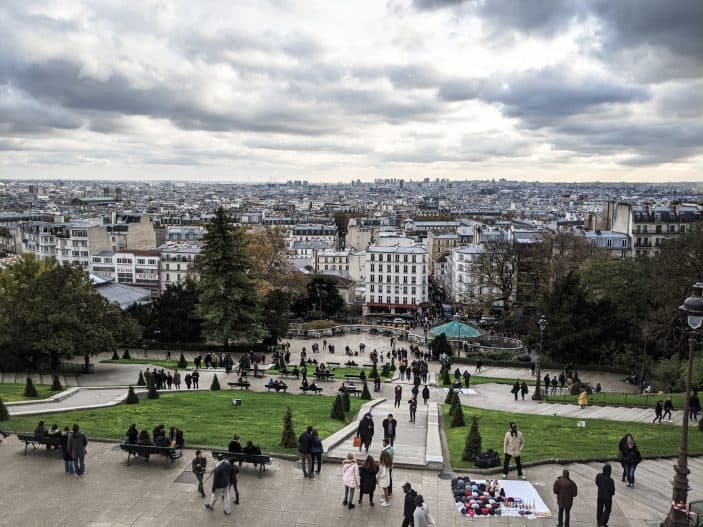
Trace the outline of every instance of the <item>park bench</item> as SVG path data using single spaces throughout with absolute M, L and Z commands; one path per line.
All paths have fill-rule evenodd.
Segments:
M 299 372 L 296 376 L 291 370 L 280 370 L 278 374 L 280 376 L 286 378 L 291 377 L 295 377 L 296 379 L 300 377 L 300 376 Z
M 343 391 L 340 387 L 339 391 L 343 393 L 345 392 L 350 394 L 351 396 L 355 396 L 360 397 L 362 392 L 362 390 L 358 388 L 345 388 Z
M 287 392 L 287 386 L 282 387 L 278 386 L 274 386 L 266 384 L 265 387 L 270 393 L 271 390 L 275 390 L 278 394 L 279 391 Z
M 25 443 L 24 455 L 27 455 L 27 450 L 30 443 L 35 450 L 38 444 L 43 444 L 47 446 L 47 449 L 49 446 L 60 447 L 61 445 L 61 437 L 40 436 L 36 436 L 33 434 L 29 434 L 17 433 L 17 439 Z
M 262 454 L 252 454 L 229 452 L 228 450 L 220 449 L 216 449 L 211 451 L 214 459 L 221 460 L 225 459 L 238 461 L 241 467 L 241 463 L 250 463 L 259 468 L 259 477 L 261 477 L 266 465 L 271 465 L 272 463 L 270 456 Z
M 365 379 L 366 377 L 361 378 L 363 377 L 362 376 L 358 374 L 345 374 L 345 380 L 352 381 L 360 381 Z
M 341 363 L 328 361 L 326 364 L 329 368 L 333 368 L 332 369 L 341 367 Z
M 320 387 L 309 387 L 311 386 L 305 387 L 301 386 L 300 389 L 305 393 L 309 392 L 311 391 L 316 393 L 317 394 L 321 394 L 324 388 Z
M 121 449 L 128 452 L 127 465 L 130 466 L 130 457 L 142 456 L 147 461 L 150 455 L 160 455 L 170 459 L 173 462 L 182 456 L 182 451 L 181 447 L 164 447 L 153 445 L 142 445 L 123 442 L 119 445 Z
M 319 372 L 315 374 L 315 378 L 320 380 L 329 381 L 333 380 L 335 375 L 331 372 Z
M 371 368 L 375 365 L 372 363 L 366 363 L 362 365 L 364 368 Z
M 260 369 L 255 370 L 254 368 L 241 368 L 239 369 L 241 376 L 245 376 L 248 374 L 252 374 L 256 378 L 263 378 L 264 374 L 264 370 Z
M 228 382 L 227 384 L 229 385 L 231 389 L 236 389 L 234 388 L 238 387 L 242 390 L 247 389 L 245 390 L 249 390 L 251 384 L 248 382 Z

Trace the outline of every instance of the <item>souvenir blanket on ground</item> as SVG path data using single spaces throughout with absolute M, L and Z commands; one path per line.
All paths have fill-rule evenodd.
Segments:
M 458 476 L 451 479 L 451 486 L 456 508 L 460 514 L 471 517 L 484 517 L 497 516 L 535 518 L 551 517 L 551 512 L 529 481 L 515 480 L 471 480 L 469 476 Z

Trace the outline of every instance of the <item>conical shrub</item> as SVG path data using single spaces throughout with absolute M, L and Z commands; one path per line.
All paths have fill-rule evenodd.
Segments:
M 146 386 L 146 383 L 142 371 L 139 371 L 139 375 L 138 379 L 137 386 Z
M 452 420 L 450 424 L 451 427 L 465 427 L 465 420 L 462 406 L 458 405 L 452 414 Z
M 373 365 L 371 371 L 369 375 L 369 378 L 374 379 L 379 376 L 376 363 L 374 360 Z
M 131 357 L 128 349 L 125 349 L 124 354 L 123 352 L 122 359 L 125 360 L 131 360 Z
M 5 405 L 1 398 L 0 399 L 0 421 L 5 421 L 9 420 L 9 413 L 6 406 Z
M 281 443 L 281 447 L 286 448 L 297 448 L 297 443 L 296 434 L 295 434 L 291 408 L 288 405 L 286 412 L 284 416 L 284 424 L 282 434 Z
M 27 397 L 37 397 L 38 395 L 36 388 L 33 383 L 30 377 L 27 377 L 26 381 L 26 385 L 24 391 L 24 396 Z
M 151 399 L 157 399 L 159 398 L 159 394 L 152 376 L 149 376 L 147 380 L 148 384 L 148 398 Z
M 126 404 L 138 404 L 139 402 L 139 398 L 135 392 L 132 386 L 129 386 L 129 388 L 126 400 Z
M 177 365 L 178 365 L 178 368 L 183 369 L 187 368 L 187 361 L 185 358 L 183 353 L 181 352 Z
M 51 389 L 53 391 L 61 391 L 64 389 L 63 388 L 57 375 L 54 375 L 53 378 Z
M 471 426 L 465 442 L 465 447 L 462 456 L 462 460 L 475 462 L 481 452 L 482 440 L 479 429 L 478 420 L 477 416 L 473 416 Z
M 363 386 L 362 388 L 361 399 L 366 400 L 371 400 L 372 398 L 371 394 L 368 388 L 368 386 L 366 380 L 364 380 Z
M 113 350 L 113 353 L 111 359 L 112 360 L 116 361 L 120 359 L 120 358 L 116 350 Z
M 451 388 L 449 388 L 444 402 L 446 404 L 451 404 L 453 399 L 454 394 L 454 390 Z
M 210 389 L 212 391 L 217 391 L 221 390 L 220 384 L 216 374 L 215 374 L 212 381 Z
M 452 417 L 457 408 L 461 407 L 459 397 L 456 391 L 452 390 L 451 389 L 452 395 L 452 399 L 449 413 Z
M 443 373 L 442 381 L 443 385 L 448 386 L 452 384 L 449 371 L 449 368 L 446 368 Z
M 332 407 L 331 414 L 331 418 L 339 420 L 344 421 L 346 417 L 344 410 L 344 406 L 341 394 L 338 394 L 335 399 Z

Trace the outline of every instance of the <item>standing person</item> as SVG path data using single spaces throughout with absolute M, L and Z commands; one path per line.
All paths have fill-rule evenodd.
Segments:
M 573 500 L 577 495 L 577 486 L 569 477 L 569 471 L 564 468 L 562 476 L 558 477 L 553 486 L 553 492 L 557 495 L 558 513 L 558 527 L 569 527 L 570 523 L 570 511 L 573 504 Z
M 393 446 L 395 437 L 396 435 L 397 421 L 394 419 L 393 414 L 388 414 L 387 418 L 383 420 L 382 424 L 384 435 L 384 440 L 387 439 L 389 440 L 391 446 Z
M 415 423 L 416 414 L 417 406 L 417 399 L 414 397 L 409 400 L 410 423 Z
M 468 389 L 470 385 L 470 379 L 471 375 L 467 368 L 465 369 L 463 373 L 464 383 L 464 387 Z
M 402 527 L 408 527 L 413 525 L 413 516 L 415 508 L 415 498 L 417 495 L 416 491 L 413 489 L 410 482 L 406 482 L 402 487 L 405 494 L 404 503 L 404 511 L 403 509 L 404 517 Z
M 671 396 L 668 396 L 665 402 L 664 401 L 663 414 L 665 418 L 668 414 L 668 417 L 667 422 L 671 422 L 672 412 L 674 410 Z
M 579 403 L 581 409 L 584 409 L 588 404 L 588 399 L 587 394 L 585 389 L 581 389 L 581 391 L 578 397 L 578 405 Z
M 235 496 L 234 504 L 240 505 L 239 504 L 238 478 L 239 468 L 234 464 L 234 460 L 230 460 L 230 472 L 229 476 L 230 482 L 230 486 L 227 488 L 234 490 Z
M 360 452 L 363 446 L 368 454 L 369 447 L 372 441 L 374 433 L 374 423 L 372 418 L 372 414 L 369 412 L 364 415 L 364 416 L 360 422 L 357 431 L 357 437 L 360 437 L 361 443 L 359 447 Z
M 86 448 L 88 441 L 84 433 L 80 431 L 79 425 L 75 424 L 73 426 L 73 432 L 68 439 L 67 447 L 74 464 L 74 472 L 76 477 L 82 477 L 85 473 L 85 460 Z
M 192 377 L 190 373 L 187 373 L 184 378 L 187 389 L 189 390 L 191 389 Z
M 379 461 L 379 468 L 377 476 L 377 480 L 378 486 L 383 490 L 383 496 L 380 501 L 380 505 L 387 508 L 390 504 L 390 495 L 388 491 L 390 484 L 390 471 L 392 468 L 392 460 L 388 452 L 382 450 Z
M 211 511 L 214 511 L 214 505 L 220 496 L 224 499 L 224 514 L 229 515 L 231 511 L 231 504 L 229 495 L 230 477 L 230 468 L 233 460 L 229 461 L 223 458 L 216 466 L 213 472 L 212 494 L 211 497 L 210 502 L 205 504 L 205 508 Z
M 383 443 L 382 453 L 385 452 L 390 456 L 391 461 L 391 465 L 389 471 L 389 476 L 388 495 L 392 497 L 392 482 L 393 484 L 392 475 L 393 470 L 392 465 L 393 461 L 395 452 L 394 448 L 389 442 L 388 438 L 384 438 Z
M 503 444 L 504 457 L 503 478 L 507 480 L 508 471 L 511 457 L 515 459 L 518 477 L 525 479 L 522 472 L 521 457 L 521 452 L 524 447 L 524 438 L 522 433 L 518 431 L 516 423 L 511 422 L 509 428 L 504 437 L 504 446 Z
M 622 475 L 622 482 L 625 482 L 627 478 L 627 471 L 623 456 L 627 442 L 628 438 L 632 438 L 632 435 L 630 433 L 626 433 L 620 440 L 618 446 L 618 458 L 621 464 L 623 470 Z
M 180 391 L 181 381 L 181 373 L 176 370 L 175 369 L 173 376 L 173 383 L 176 389 Z
M 401 403 L 402 397 L 402 388 L 400 385 L 396 385 L 394 389 L 394 408 L 399 408 Z
M 610 464 L 605 464 L 601 473 L 596 476 L 595 482 L 598 490 L 597 497 L 597 527 L 607 527 L 608 522 L 612 506 L 612 498 L 615 492 L 615 486 L 611 474 L 612 468 Z
M 317 463 L 317 468 L 316 472 L 319 476 L 321 469 L 321 462 L 322 458 L 323 448 L 322 442 L 317 428 L 313 428 L 312 432 L 313 438 L 312 437 L 311 452 L 312 459 L 311 466 L 311 471 L 314 467 L 316 461 Z
M 558 381 L 556 376 L 553 376 L 551 380 L 552 390 L 552 395 L 555 395 L 556 393 Z M 597 388 L 598 390 L 598 388 L 599 384 L 598 383 Z
M 652 423 L 656 423 L 658 419 L 659 424 L 660 423 L 661 423 L 663 415 L 663 404 L 661 400 L 658 400 L 655 407 L 655 416 L 652 422 Z
M 199 387 L 199 378 L 200 374 L 198 370 L 195 370 L 191 375 L 192 385 L 193 383 L 193 389 L 198 389 Z
M 427 385 L 425 385 L 422 392 L 422 396 L 424 404 L 425 405 L 427 405 L 430 395 L 430 393 L 429 389 Z
M 482 370 L 482 362 L 479 360 L 477 360 L 476 365 L 475 372 L 481 372 Z
M 349 452 L 343 462 L 342 470 L 343 472 L 343 479 L 342 479 L 345 491 L 344 496 L 343 505 L 347 505 L 350 510 L 355 508 L 353 501 L 355 490 L 360 487 L 360 477 L 359 468 L 353 453 Z
M 313 427 L 309 425 L 305 431 L 299 436 L 299 440 L 298 450 L 301 456 L 301 464 L 304 477 L 312 479 L 314 478 L 314 471 L 312 459 Z
M 65 473 L 72 475 L 74 474 L 74 469 L 73 462 L 68 446 L 68 442 L 70 435 L 70 431 L 68 426 L 65 426 L 60 438 L 61 444 L 62 455 L 65 463 Z
M 634 487 L 635 479 L 635 471 L 638 465 L 641 461 L 641 455 L 639 450 L 631 435 L 630 434 L 625 443 L 625 447 L 622 453 L 623 462 L 625 466 L 627 477 L 627 487 Z
M 205 497 L 203 485 L 203 478 L 206 471 L 207 463 L 206 458 L 202 456 L 201 450 L 197 450 L 195 457 L 192 461 L 192 471 L 196 477 L 198 481 L 198 486 L 197 491 L 200 492 L 201 496 Z
M 360 479 L 359 505 L 361 505 L 363 496 L 366 493 L 369 497 L 370 506 L 374 506 L 374 500 L 373 496 L 376 488 L 376 479 L 379 468 L 374 461 L 372 456 L 370 454 L 359 469 Z
M 527 384 L 524 380 L 521 384 L 520 389 L 521 396 L 523 401 L 524 401 L 526 393 L 527 395 L 529 391 Z
M 514 396 L 514 400 L 517 401 L 518 399 L 518 395 L 520 391 L 520 385 L 519 380 L 516 380 L 511 389 L 511 392 Z
M 427 527 L 430 525 L 434 524 L 434 522 L 431 518 L 428 507 L 424 500 L 423 496 L 418 493 L 415 497 L 415 509 L 413 513 L 413 523 L 414 527 Z
M 689 420 L 693 420 L 697 421 L 697 417 L 698 413 L 701 409 L 701 403 L 696 391 L 695 390 L 691 396 L 690 395 L 689 402 Z

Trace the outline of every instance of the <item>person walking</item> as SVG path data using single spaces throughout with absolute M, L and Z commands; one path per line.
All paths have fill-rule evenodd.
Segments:
M 520 384 L 518 380 L 516 380 L 512 387 L 511 392 L 514 396 L 514 400 L 517 401 L 518 399 L 518 395 L 520 391 Z
M 211 497 L 210 502 L 205 504 L 205 509 L 212 511 L 214 510 L 214 505 L 219 497 L 222 497 L 224 501 L 224 513 L 228 516 L 231 512 L 231 504 L 229 495 L 230 477 L 230 467 L 234 460 L 230 460 L 222 459 L 216 466 L 213 472 L 212 494 Z
M 392 482 L 393 484 L 392 475 L 393 471 L 392 464 L 394 457 L 395 452 L 394 448 L 390 443 L 388 438 L 384 438 L 383 443 L 382 453 L 385 452 L 390 456 L 391 460 L 391 466 L 389 470 L 389 476 L 388 495 L 392 497 Z
M 427 527 L 435 523 L 433 519 L 431 518 L 428 507 L 424 500 L 423 496 L 418 493 L 415 497 L 415 509 L 413 513 L 413 523 L 414 527 Z
M 569 527 L 570 523 L 570 511 L 573 505 L 573 501 L 577 494 L 577 485 L 570 479 L 568 470 L 564 468 L 562 476 L 558 477 L 553 486 L 553 492 L 557 495 L 558 513 L 558 527 Z
M 399 408 L 402 400 L 402 388 L 400 385 L 396 385 L 394 389 L 394 408 Z
M 696 391 L 690 396 L 689 401 L 689 420 L 697 421 L 698 412 L 701 410 L 701 405 L 700 400 Z
M 595 481 L 597 488 L 597 510 L 596 515 L 598 527 L 607 527 L 608 522 L 612 507 L 612 498 L 615 492 L 615 487 L 614 482 L 611 476 L 612 468 L 610 464 L 605 464 L 602 469 L 602 472 L 597 475 Z
M 671 396 L 668 396 L 665 402 L 664 401 L 663 413 L 664 417 L 668 416 L 667 422 L 672 422 L 672 411 L 674 410 Z
M 305 432 L 303 432 L 299 437 L 299 441 L 298 450 L 301 456 L 301 460 L 302 470 L 305 478 L 314 479 L 314 469 L 312 460 L 313 426 L 308 426 Z
M 80 432 L 80 428 L 78 424 L 73 424 L 73 433 L 69 436 L 67 445 L 69 454 L 70 455 L 74 465 L 74 473 L 76 477 L 82 477 L 85 473 L 85 461 L 86 447 L 88 442 L 87 438 L 83 432 Z
M 205 497 L 203 486 L 203 478 L 206 471 L 207 464 L 207 460 L 202 454 L 201 450 L 197 450 L 195 457 L 192 461 L 192 471 L 198 480 L 198 484 L 197 491 L 200 492 L 201 496 Z
M 578 405 L 579 403 L 581 409 L 584 409 L 588 404 L 588 400 L 587 393 L 585 389 L 581 389 L 581 391 L 578 397 Z
M 368 455 L 359 470 L 360 478 L 359 506 L 361 505 L 363 496 L 366 493 L 369 497 L 370 506 L 374 506 L 374 492 L 376 488 L 376 478 L 379 469 L 371 455 Z
M 622 482 L 625 482 L 627 478 L 627 472 L 623 457 L 623 453 L 624 453 L 628 438 L 632 438 L 632 435 L 630 433 L 626 433 L 620 440 L 618 446 L 618 459 L 620 462 L 623 470 L 622 475 Z
M 393 416 L 393 414 L 388 414 L 387 418 L 383 420 L 382 424 L 384 435 L 384 439 L 388 439 L 392 447 L 394 445 L 394 441 L 396 436 L 397 422 Z
M 390 506 L 390 495 L 388 491 L 390 484 L 390 471 L 392 468 L 392 460 L 388 452 L 382 450 L 379 461 L 379 469 L 377 475 L 377 483 L 383 492 L 383 496 L 380 501 L 381 507 L 386 507 Z
M 521 457 L 521 452 L 524 447 L 524 437 L 522 433 L 518 431 L 516 423 L 512 422 L 509 424 L 509 428 L 504 437 L 504 443 L 503 447 L 504 457 L 503 478 L 507 480 L 508 471 L 511 458 L 514 458 L 517 470 L 518 477 L 525 479 L 522 472 Z
M 235 497 L 234 504 L 239 505 L 239 501 L 238 478 L 239 468 L 234 464 L 234 460 L 231 460 L 230 463 L 230 476 L 229 474 L 230 484 L 227 490 L 231 489 L 235 493 Z
M 323 449 L 321 438 L 320 438 L 318 429 L 315 427 L 312 431 L 313 439 L 312 437 L 311 454 L 312 458 L 311 467 L 311 471 L 314 467 L 315 463 L 317 463 L 317 468 L 316 472 L 319 476 L 321 469 L 321 465 Z
M 430 393 L 429 389 L 427 385 L 425 385 L 422 391 L 422 396 L 424 405 L 427 405 L 430 395 Z
M 342 481 L 345 489 L 343 505 L 348 506 L 349 510 L 355 508 L 353 501 L 355 490 L 360 487 L 360 477 L 359 468 L 353 453 L 349 452 L 343 462 L 342 468 L 343 476 Z
M 527 395 L 529 391 L 529 390 L 527 385 L 525 381 L 523 381 L 520 386 L 520 391 L 522 400 L 524 401 L 526 393 Z
M 652 422 L 652 423 L 656 423 L 658 419 L 659 424 L 661 424 L 663 416 L 663 403 L 660 399 L 656 402 L 655 411 L 655 416 Z
M 417 399 L 414 397 L 409 400 L 409 406 L 410 418 L 409 422 L 414 423 L 415 423 L 416 414 L 417 406 Z
M 198 389 L 199 387 L 199 378 L 200 374 L 198 370 L 195 370 L 191 375 L 191 380 L 193 385 L 193 389 Z
M 632 435 L 628 434 L 625 443 L 624 448 L 621 453 L 621 458 L 625 466 L 625 470 L 627 477 L 627 487 L 634 487 L 635 479 L 635 473 L 637 466 L 641 461 L 641 454 L 636 444 L 633 439 Z
M 374 423 L 372 418 L 372 414 L 369 412 L 364 415 L 364 416 L 360 422 L 357 431 L 357 437 L 360 437 L 361 441 L 359 448 L 360 452 L 363 446 L 368 454 L 369 447 L 372 441 L 374 433 Z
M 413 518 L 415 507 L 415 497 L 417 496 L 417 492 L 413 489 L 410 482 L 406 482 L 402 487 L 405 494 L 404 503 L 404 511 L 403 509 L 404 517 L 402 527 L 410 527 L 413 523 L 414 518 Z

